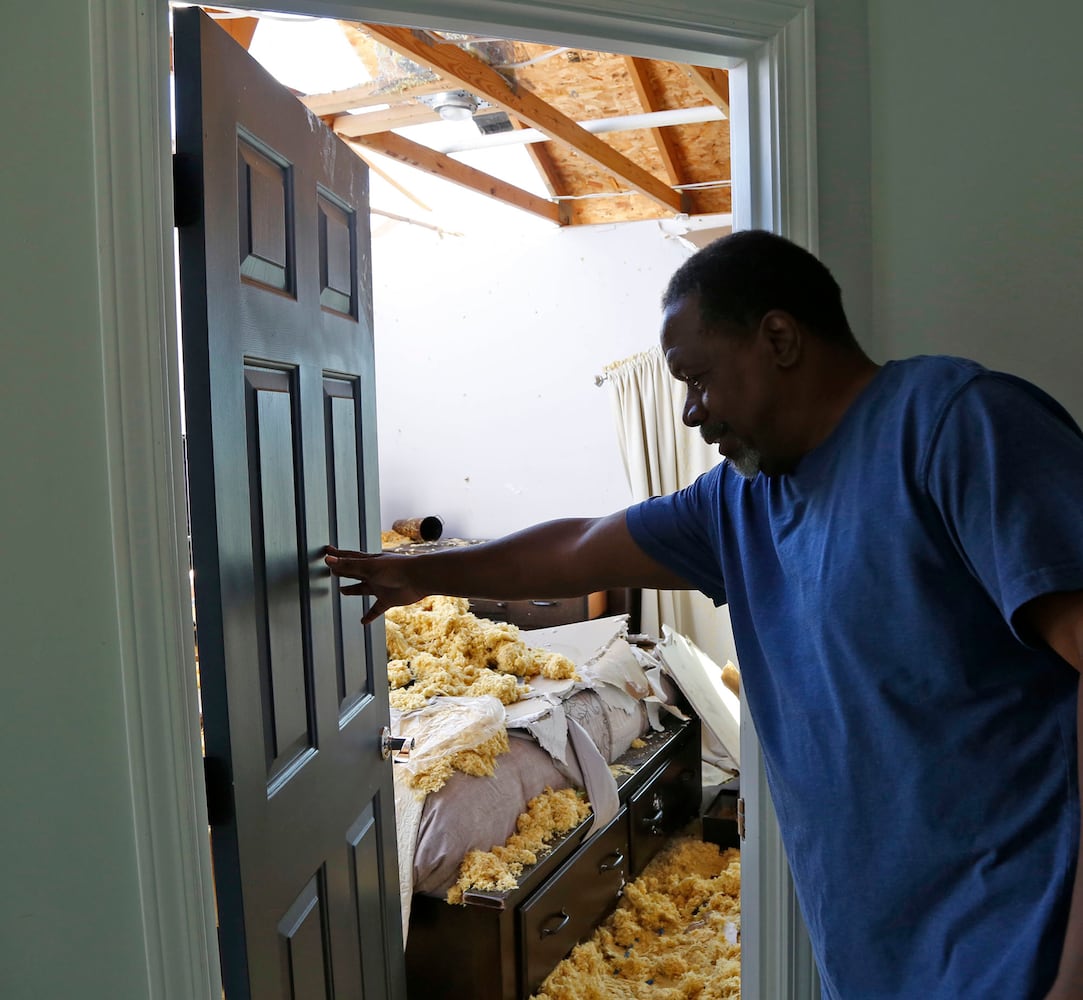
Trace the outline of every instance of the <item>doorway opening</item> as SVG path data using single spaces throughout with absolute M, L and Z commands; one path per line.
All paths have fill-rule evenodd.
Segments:
M 725 70 L 662 58 L 621 55 L 581 47 L 448 32 L 427 32 L 436 65 L 452 65 L 457 78 L 416 62 L 353 22 L 235 12 L 215 17 L 247 42 L 251 53 L 370 165 L 382 524 L 431 510 L 444 517 L 447 534 L 489 538 L 550 516 L 618 508 L 628 501 L 625 473 L 615 446 L 608 395 L 593 383 L 605 365 L 646 349 L 656 340 L 657 299 L 666 278 L 693 247 L 730 229 L 733 205 L 728 77 Z M 460 120 L 449 120 L 442 99 L 461 97 L 460 77 L 474 70 L 470 60 L 492 67 L 538 104 L 565 119 L 558 133 L 569 138 L 537 142 L 545 135 L 495 105 L 492 80 L 480 79 Z M 613 155 L 607 170 L 572 144 L 584 122 Z M 647 172 L 657 185 L 650 196 L 632 188 L 635 169 Z M 440 431 L 434 434 L 429 406 L 438 411 Z
M 195 701 L 186 572 L 181 546 L 179 432 L 176 401 L 175 308 L 168 277 L 173 271 L 167 125 L 168 5 L 158 3 L 97 11 L 89 46 L 96 112 L 96 204 L 102 227 L 98 286 L 107 305 L 106 348 L 115 361 L 105 385 L 106 404 L 115 422 L 117 447 L 110 457 L 110 474 L 116 484 L 114 547 L 119 573 L 129 581 L 133 598 L 118 609 L 118 626 L 130 647 L 139 652 L 126 668 L 126 725 L 133 738 L 131 784 L 150 972 L 162 984 L 180 984 L 183 995 L 217 995 L 213 891 L 205 832 L 204 781 L 198 776 L 192 709 Z M 494 0 L 482 6 L 431 0 L 400 0 L 393 9 L 350 7 L 358 16 L 464 28 L 551 43 L 563 37 L 589 48 L 683 56 L 730 69 L 734 114 L 748 110 L 733 134 L 734 214 L 738 226 L 770 228 L 817 250 L 813 14 L 806 0 L 781 5 L 760 0 L 727 0 L 691 4 L 677 12 L 663 4 L 639 3 L 631 13 L 619 0 L 554 6 Z M 745 913 L 746 980 L 750 955 L 765 973 L 782 968 L 791 949 L 793 901 L 783 855 L 764 803 L 750 800 L 745 807 L 760 835 L 746 843 L 742 879 L 763 897 L 760 915 Z M 309 0 L 294 0 L 288 9 L 308 15 L 340 13 L 345 9 Z M 754 745 L 742 752 L 748 778 L 762 782 Z M 750 949 L 751 932 L 762 933 L 762 941 Z
M 373 123 L 373 116 L 388 116 L 385 125 L 408 116 L 389 107 L 350 113 L 350 107 L 365 100 L 381 95 L 356 93 L 372 82 L 391 88 L 402 87 L 401 80 L 379 78 L 383 73 L 377 60 L 375 78 L 370 68 L 369 79 L 342 89 L 350 91 L 347 97 L 332 91 L 297 95 L 325 108 L 334 100 L 347 105 L 340 112 L 326 112 L 336 130 L 353 138 L 364 136 L 367 143 L 379 142 L 381 152 L 370 165 L 383 188 L 383 198 L 397 193 L 414 203 L 407 213 L 379 208 L 374 191 L 373 215 L 392 231 L 386 236 L 400 236 L 398 243 L 388 243 L 389 254 L 374 246 L 374 273 L 381 273 L 388 289 L 404 277 L 429 290 L 438 286 L 437 303 L 457 300 L 467 326 L 458 332 L 451 328 L 448 309 L 430 306 L 431 313 L 416 334 L 435 331 L 435 338 L 413 335 L 403 329 L 401 310 L 393 304 L 418 300 L 417 287 L 388 292 L 387 323 L 381 322 L 378 298 L 376 312 L 377 343 L 383 326 L 400 327 L 400 335 L 387 338 L 389 344 L 405 350 L 401 358 L 384 367 L 393 374 L 406 373 L 415 384 L 423 364 L 419 353 L 433 354 L 432 340 L 454 344 L 453 356 L 465 357 L 467 365 L 449 378 L 447 357 L 435 364 L 440 374 L 425 395 L 432 398 L 446 397 L 449 383 L 459 390 L 455 396 L 484 393 L 492 404 L 497 370 L 517 369 L 516 394 L 508 403 L 521 402 L 520 397 L 537 397 L 551 414 L 553 399 L 546 400 L 543 391 L 523 390 L 527 375 L 539 368 L 533 344 L 545 343 L 545 353 L 555 357 L 562 353 L 553 332 L 570 329 L 573 339 L 568 351 L 581 386 L 592 400 L 599 398 L 592 375 L 606 363 L 642 349 L 654 341 L 653 319 L 641 322 L 649 313 L 640 305 L 632 310 L 640 325 L 613 319 L 613 304 L 607 306 L 597 289 L 604 266 L 617 256 L 618 241 L 625 244 L 624 268 L 641 272 L 640 278 L 625 279 L 627 284 L 642 292 L 645 271 L 658 290 L 676 265 L 696 240 L 728 229 L 731 223 L 730 177 L 716 174 L 728 174 L 728 82 L 723 72 L 703 67 L 686 67 L 665 63 L 659 75 L 651 76 L 651 61 L 562 46 L 535 45 L 525 53 L 512 51 L 506 47 L 528 45 L 496 39 L 468 36 L 460 41 L 443 43 L 466 53 L 468 45 L 486 45 L 488 53 L 507 59 L 510 53 L 515 61 L 501 64 L 501 68 L 533 67 L 565 57 L 565 79 L 571 71 L 596 88 L 591 98 L 595 103 L 607 103 L 603 62 L 616 60 L 632 85 L 630 89 L 650 108 L 635 115 L 607 115 L 600 119 L 579 118 L 584 121 L 603 121 L 615 131 L 640 132 L 648 128 L 649 142 L 668 176 L 666 181 L 651 183 L 642 180 L 649 175 L 624 153 L 595 152 L 596 146 L 584 142 L 584 149 L 573 148 L 571 158 L 590 155 L 616 173 L 617 181 L 600 185 L 588 172 L 585 180 L 577 176 L 574 161 L 562 172 L 557 164 L 559 153 L 544 153 L 532 143 L 521 144 L 520 150 L 529 154 L 527 162 L 535 172 L 535 180 L 549 189 L 540 193 L 501 177 L 498 184 L 480 180 L 478 167 L 457 175 L 459 187 L 467 187 L 475 203 L 454 227 L 444 222 L 432 223 L 416 217 L 426 205 L 409 181 L 395 177 L 392 163 L 379 164 L 379 155 L 392 156 L 403 149 L 398 140 L 416 141 L 389 127 L 381 129 Z M 576 432 L 581 446 L 576 453 L 597 453 L 594 441 L 612 439 L 607 420 L 582 420 L 575 402 L 558 376 L 568 376 L 568 360 L 555 372 L 558 397 L 556 411 L 568 419 L 565 428 L 557 428 L 556 441 Z M 694 171 L 684 175 L 693 178 L 681 184 L 681 146 L 668 130 L 701 125 L 700 132 L 686 142 L 685 162 L 694 160 L 702 150 L 716 175 L 704 181 Z M 243 12 L 214 11 L 236 39 L 256 50 L 262 19 L 253 18 Z M 582 349 L 584 329 L 602 331 L 609 325 L 636 338 L 621 346 L 604 348 L 610 352 L 592 355 Z M 559 233 L 564 241 L 552 245 L 548 269 L 538 266 L 537 245 L 516 226 L 524 211 L 542 218 L 533 231 L 540 242 Z M 488 311 L 497 338 L 506 338 L 502 348 L 483 350 L 478 349 L 477 313 Z M 517 312 L 532 310 L 537 316 L 541 302 L 556 303 L 562 308 L 540 321 L 539 332 L 531 335 L 516 318 Z M 641 230 L 640 251 L 650 242 L 664 250 L 658 261 L 645 262 L 645 254 L 627 251 L 626 228 L 635 226 Z M 487 228 L 478 224 L 481 213 L 477 198 L 492 199 L 498 192 L 502 213 Z M 699 96 L 693 108 L 661 107 L 662 103 L 680 103 L 680 98 L 659 98 L 658 93 L 679 90 L 681 83 Z M 406 442 L 424 439 L 399 418 L 387 422 L 401 441 L 393 451 L 401 456 Z M 516 127 L 505 110 L 503 117 L 509 121 L 496 126 L 486 123 L 487 132 L 472 116 L 470 122 L 483 135 L 525 133 L 526 127 Z M 483 291 L 495 288 L 511 289 L 513 297 L 496 310 L 485 310 Z M 447 119 L 442 110 L 421 99 L 409 114 L 440 118 L 430 125 L 442 129 Z M 492 515 L 477 522 L 480 530 L 461 532 L 472 536 L 501 534 L 512 527 L 494 522 Z M 314 21 L 272 16 L 265 23 L 294 28 L 314 26 Z M 433 83 L 448 87 L 448 81 L 424 79 L 419 89 L 464 100 L 461 91 L 433 91 Z M 423 451 L 406 461 L 406 468 L 425 471 L 433 466 Z M 573 123 L 574 128 L 556 130 L 566 146 L 580 140 L 581 124 Z M 359 42 L 357 25 L 337 24 L 341 36 L 353 40 L 355 52 Z M 479 373 L 479 361 L 483 356 L 495 359 L 496 370 L 490 379 Z M 446 173 L 455 171 L 446 153 L 438 152 L 430 162 Z M 592 320 L 585 320 L 583 301 L 598 306 L 602 311 Z M 399 386 L 379 380 L 380 394 L 400 395 Z M 561 515 L 566 511 L 550 510 L 528 516 L 527 522 Z M 482 435 L 468 433 L 455 436 L 465 448 L 478 440 Z M 515 268 L 507 270 L 508 247 L 519 248 Z M 673 114 L 683 117 L 679 124 L 669 124 L 650 116 Z M 566 82 L 560 83 L 578 100 L 585 85 L 581 83 L 569 87 Z M 394 502 L 406 501 L 420 507 L 416 493 L 406 492 Z M 406 71 L 416 77 L 432 70 L 414 63 Z M 532 452 L 535 463 L 544 452 L 542 446 L 525 449 L 520 439 L 518 448 Z M 697 206 L 716 209 L 694 214 L 673 209 Z M 582 229 L 579 250 L 569 237 L 577 225 Z M 287 41 L 286 47 L 295 60 L 299 46 Z M 414 134 L 430 126 L 420 121 L 411 127 Z M 620 188 L 622 180 L 648 192 Z M 562 473 L 550 460 L 549 476 Z M 513 410 L 496 402 L 494 408 L 508 414 Z M 414 158 L 429 156 L 411 145 Z M 389 481 L 404 483 L 406 477 L 386 476 Z M 573 265 L 563 272 L 556 258 Z M 497 145 L 483 140 L 478 151 Z M 596 294 L 584 293 L 584 279 Z M 491 103 L 471 95 L 468 102 Z M 426 247 L 418 244 L 417 235 L 430 242 Z M 710 132 L 711 125 L 723 124 L 727 127 Z M 619 268 L 609 280 L 620 282 Z M 362 117 L 362 125 L 344 120 Z M 420 481 L 431 483 L 432 476 L 425 474 Z M 370 145 L 365 146 L 369 159 L 374 156 Z M 389 523 L 391 518 L 383 514 L 381 523 Z M 508 448 L 497 448 L 499 452 L 513 454 Z M 575 480 L 572 474 L 564 473 L 565 480 Z M 625 119 L 618 128 L 612 120 Z M 549 431 L 552 436 L 554 420 L 550 419 Z M 469 308 L 463 307 L 463 298 L 469 300 Z M 530 125 L 527 117 L 519 126 Z M 508 340 L 508 325 L 514 340 Z M 611 508 L 624 505 L 613 501 Z M 371 44 L 371 34 L 363 44 Z M 484 483 L 478 495 L 484 495 Z M 558 194 L 562 189 L 573 193 Z M 451 254 L 447 244 L 454 244 Z M 402 70 L 401 63 L 392 68 Z

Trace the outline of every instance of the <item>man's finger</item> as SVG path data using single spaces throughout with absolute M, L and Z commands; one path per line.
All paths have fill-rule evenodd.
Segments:
M 371 624 L 390 607 L 394 606 L 381 599 L 376 601 L 361 619 L 362 624 L 367 626 Z
M 361 567 L 357 565 L 357 560 L 350 558 L 329 555 L 325 557 L 325 563 L 334 575 L 341 576 L 346 576 L 357 579 L 358 575 L 361 571 Z
M 345 561 L 353 561 L 371 554 L 362 551 L 348 550 L 340 549 L 334 546 L 326 546 L 323 554 L 326 561 L 333 560 L 340 562 Z

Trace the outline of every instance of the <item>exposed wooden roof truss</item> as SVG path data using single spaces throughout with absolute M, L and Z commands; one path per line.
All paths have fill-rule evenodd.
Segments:
M 724 70 L 600 52 L 389 26 L 341 21 L 340 27 L 372 78 L 366 84 L 331 93 L 298 95 L 302 102 L 363 156 L 373 151 L 562 225 L 596 224 L 687 215 L 725 214 L 731 210 L 728 76 Z M 478 105 L 472 117 L 480 132 L 475 147 L 524 141 L 549 197 L 530 192 L 455 159 L 456 148 L 441 149 L 421 144 L 396 132 L 411 125 L 439 121 L 438 95 L 464 91 Z M 250 16 L 220 22 L 243 45 L 249 44 L 257 21 Z

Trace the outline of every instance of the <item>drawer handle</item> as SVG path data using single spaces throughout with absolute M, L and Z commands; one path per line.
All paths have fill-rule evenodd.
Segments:
M 605 857 L 599 867 L 599 872 L 604 872 L 619 869 L 623 864 L 625 859 L 624 854 L 618 850 Z M 611 863 L 609 859 L 613 859 Z
M 566 926 L 570 919 L 570 915 L 562 908 L 559 914 L 554 914 L 546 919 L 546 923 L 555 919 L 559 922 L 554 926 L 542 926 L 540 929 L 540 937 L 543 938 L 547 936 L 557 934 Z
M 654 816 L 644 817 L 641 822 L 643 827 L 647 828 L 650 832 L 656 834 L 660 832 L 660 825 L 664 816 L 664 806 L 660 797 L 656 793 L 651 800 L 650 804 L 656 811 Z
M 554 600 L 531 600 L 531 605 L 538 607 L 553 607 L 559 603 Z

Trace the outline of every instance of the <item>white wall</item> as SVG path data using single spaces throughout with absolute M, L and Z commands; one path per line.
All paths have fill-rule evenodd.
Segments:
M 504 225 L 463 236 L 441 236 L 405 224 L 376 236 L 373 254 L 382 527 L 401 517 L 436 514 L 444 518 L 446 537 L 492 537 L 553 517 L 606 514 L 632 501 L 617 441 L 610 386 L 596 387 L 594 378 L 607 364 L 648 348 L 657 341 L 661 292 L 670 275 L 691 251 L 651 222 L 567 229 L 532 222 L 510 208 Z

